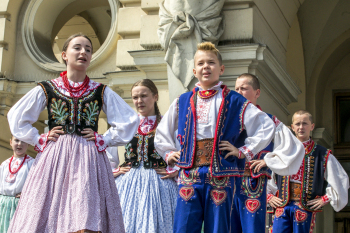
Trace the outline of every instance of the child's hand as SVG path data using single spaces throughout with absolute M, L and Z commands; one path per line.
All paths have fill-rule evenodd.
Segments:
M 59 134 L 64 134 L 64 131 L 60 129 L 62 129 L 62 126 L 57 126 L 53 128 L 52 129 L 49 134 L 48 139 L 49 142 L 50 140 L 56 142 L 58 138 L 61 135 Z
M 130 171 L 131 167 L 121 167 L 120 166 L 119 171 L 115 172 L 113 172 L 114 179 L 115 178 L 122 174 L 125 174 Z
M 282 199 L 279 198 L 275 196 L 274 196 L 269 200 L 268 204 L 269 203 L 271 207 L 276 208 L 280 207 L 280 205 L 281 207 L 283 203 Z
M 227 141 L 221 141 L 219 145 L 219 149 L 220 151 L 224 151 L 224 150 L 228 151 L 228 152 L 224 158 L 226 159 L 230 156 L 234 156 L 239 157 L 239 150 L 237 148 Z M 241 156 L 242 154 L 241 158 L 245 158 L 244 154 L 242 152 Z
M 178 176 L 178 171 L 172 172 L 173 173 L 168 173 L 165 168 L 161 168 L 163 169 L 153 169 L 155 170 L 157 174 L 163 175 L 164 176 L 160 178 L 163 179 L 164 179 L 176 177 Z
M 180 160 L 180 151 L 176 151 L 178 152 L 172 152 L 169 156 L 167 160 L 168 165 L 172 166 L 171 167 L 175 165 L 176 161 L 177 163 L 179 158 Z
M 252 160 L 251 163 L 250 169 L 253 169 L 255 166 L 254 173 L 255 173 L 259 172 L 262 168 L 267 166 L 266 161 L 265 163 L 264 159 L 259 159 L 261 160 Z
M 320 209 L 321 208 L 327 204 L 328 204 L 328 202 L 324 202 L 322 198 L 318 198 L 311 200 L 307 202 L 307 206 L 312 206 L 309 208 L 316 210 Z
M 95 139 L 95 134 L 94 134 L 95 132 L 90 128 L 86 128 L 82 130 L 81 133 L 84 134 L 83 138 L 84 138 L 88 141 L 94 141 Z

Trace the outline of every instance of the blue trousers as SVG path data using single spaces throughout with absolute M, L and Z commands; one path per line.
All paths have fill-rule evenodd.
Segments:
M 275 233 L 279 233 L 283 232 L 284 233 L 312 233 L 315 225 L 316 212 L 310 212 L 302 209 L 299 203 L 292 201 L 287 204 L 284 208 L 277 208 L 275 212 L 275 216 L 274 216 L 272 232 Z
M 231 212 L 231 221 L 230 232 L 233 233 L 265 233 L 266 209 L 266 185 L 267 185 L 265 176 L 262 176 L 258 178 L 246 177 L 235 177 L 234 195 L 233 200 Z
M 220 233 L 229 232 L 230 224 L 230 213 L 233 195 L 233 189 L 232 187 L 234 178 L 229 177 L 217 178 L 211 177 L 208 166 L 198 167 L 200 168 L 186 169 L 181 169 L 179 176 L 179 191 L 175 213 L 174 224 L 174 233 L 200 233 L 202 228 L 202 224 L 204 220 L 204 233 Z

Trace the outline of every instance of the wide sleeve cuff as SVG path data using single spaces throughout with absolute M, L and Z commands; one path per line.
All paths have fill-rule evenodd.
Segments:
M 168 161 L 169 156 L 173 153 L 175 152 L 173 151 L 168 151 L 167 153 L 166 151 L 165 157 L 165 161 L 168 166 L 169 166 Z
M 120 167 L 116 168 L 111 171 L 114 173 L 118 173 L 120 171 Z
M 45 148 L 48 142 L 48 137 L 50 133 L 49 131 L 48 133 L 42 134 L 38 137 L 37 143 L 35 145 L 34 150 L 38 152 L 43 152 L 43 151 Z
M 100 152 L 105 151 L 108 146 L 108 140 L 104 140 L 106 139 L 101 135 L 99 135 L 99 134 L 95 132 L 94 134 L 95 136 L 95 144 L 97 148 L 98 151 Z
M 179 167 L 175 165 L 174 167 L 167 166 L 166 171 L 168 174 L 174 173 L 175 172 L 181 169 Z
M 254 154 L 249 150 L 247 146 L 243 146 L 239 148 L 238 147 L 239 153 L 239 158 L 243 157 L 241 156 L 242 152 L 245 156 L 246 158 L 246 162 L 247 160 L 248 162 L 252 160 L 254 158 Z
M 272 194 L 267 194 L 267 203 L 269 203 L 269 201 L 270 201 L 273 196 L 274 198 L 274 195 Z
M 331 197 L 326 194 L 327 195 L 322 196 L 322 199 L 323 203 L 329 203 L 331 201 Z

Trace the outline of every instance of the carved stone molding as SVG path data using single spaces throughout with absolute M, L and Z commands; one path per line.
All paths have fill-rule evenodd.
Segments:
M 0 114 L 2 115 L 6 115 L 10 108 L 11 108 L 14 95 L 15 95 L 17 84 L 15 81 L 12 81 L 5 78 L 0 78 Z
M 220 50 L 226 70 L 231 69 L 236 69 L 231 71 L 232 75 L 239 75 L 244 72 L 248 72 L 257 75 L 260 81 L 262 87 L 280 108 L 286 115 L 290 114 L 287 108 L 287 105 L 297 101 L 297 97 L 302 92 L 296 84 L 272 54 L 266 46 L 258 44 L 248 44 L 250 45 L 232 46 L 219 46 L 218 49 Z
M 317 128 L 312 131 L 312 137 L 315 142 L 327 148 L 331 148 L 333 145 L 333 141 L 332 137 L 325 128 Z

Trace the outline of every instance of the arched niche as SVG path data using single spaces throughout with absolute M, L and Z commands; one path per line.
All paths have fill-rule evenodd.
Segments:
M 324 105 L 325 91 L 328 87 L 327 84 L 330 78 L 332 73 L 338 65 L 344 58 L 350 54 L 350 29 L 349 29 L 331 43 L 317 61 L 312 73 L 309 83 L 307 84 L 306 95 L 306 101 L 307 109 L 311 111 L 314 115 L 314 119 L 317 127 L 323 127 L 325 124 L 323 116 L 325 106 Z M 346 82 L 350 81 L 344 80 Z
M 58 72 L 65 69 L 64 64 L 58 62 L 55 56 L 52 48 L 55 37 L 60 30 L 70 19 L 76 15 L 83 16 L 94 29 L 98 38 L 102 43 L 101 47 L 94 53 L 89 68 L 90 69 L 102 61 L 110 54 L 110 48 L 114 47 L 117 41 L 117 33 L 116 29 L 117 21 L 118 1 L 114 0 L 78 0 L 74 1 L 70 0 L 62 0 L 58 1 L 46 0 L 31 0 L 28 5 L 25 13 L 21 30 L 24 46 L 31 59 L 39 66 L 44 69 L 51 72 Z

